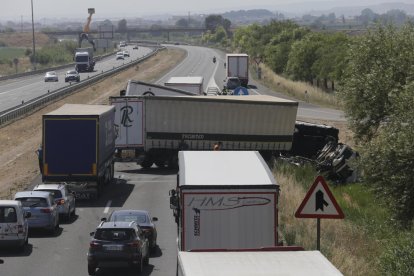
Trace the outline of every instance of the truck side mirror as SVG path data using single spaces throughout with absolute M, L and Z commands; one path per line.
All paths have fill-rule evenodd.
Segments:
M 178 206 L 177 202 L 178 204 L 177 200 L 178 201 L 176 196 L 171 196 L 170 199 L 170 209 L 174 209 L 174 210 L 178 209 Z
M 120 95 L 121 97 L 126 95 L 126 90 L 120 90 Z

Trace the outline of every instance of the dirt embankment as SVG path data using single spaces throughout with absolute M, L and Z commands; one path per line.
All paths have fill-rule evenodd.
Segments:
M 17 121 L 4 127 L 0 128 L 0 199 L 10 199 L 17 191 L 25 189 L 30 183 L 39 173 L 38 162 L 36 152 L 41 142 L 41 133 L 42 129 L 41 120 L 42 115 L 51 111 L 61 106 L 66 103 L 91 104 L 107 104 L 110 96 L 118 96 L 120 90 L 125 88 L 126 84 L 129 79 L 139 80 L 147 82 L 153 82 L 160 76 L 166 73 L 182 60 L 185 56 L 185 52 L 181 50 L 175 50 L 167 49 L 146 61 L 136 66 L 81 90 L 77 93 L 49 105 L 23 119 Z

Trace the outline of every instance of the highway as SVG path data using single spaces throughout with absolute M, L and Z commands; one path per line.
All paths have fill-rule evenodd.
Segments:
M 54 90 L 70 85 L 70 83 L 65 83 L 64 78 L 66 71 L 73 68 L 70 67 L 65 69 L 56 70 L 59 78 L 59 82 L 44 82 L 44 77 L 45 73 L 38 74 L 20 78 L 1 81 L 0 84 L 0 112 L 18 105 L 25 101 L 25 102 Z M 95 75 L 99 74 L 103 71 L 107 71 L 115 67 L 139 58 L 149 53 L 152 49 L 145 47 L 139 47 L 138 50 L 133 50 L 131 45 L 120 49 L 129 51 L 130 57 L 126 57 L 125 60 L 115 60 L 115 54 L 96 62 L 94 72 L 88 72 L 80 73 L 81 81 Z
M 176 171 L 167 169 L 160 169 L 155 167 L 145 170 L 133 163 L 117 163 L 115 177 L 117 181 L 106 188 L 102 197 L 96 201 L 78 201 L 76 219 L 70 222 L 61 222 L 59 235 L 53 236 L 41 231 L 31 231 L 29 238 L 29 244 L 24 253 L 8 251 L 0 251 L 0 259 L 4 261 L 0 266 L 0 274 L 11 276 L 31 275 L 35 276 L 52 275 L 87 275 L 87 260 L 86 256 L 90 238 L 89 233 L 95 230 L 102 217 L 106 217 L 111 211 L 118 209 L 145 209 L 159 219 L 157 223 L 159 248 L 150 258 L 149 264 L 141 275 L 167 276 L 176 274 L 177 251 L 176 239 L 177 229 L 169 205 L 168 191 L 176 186 Z M 216 50 L 189 46 L 175 46 L 188 50 L 188 57 L 173 70 L 159 79 L 157 83 L 162 84 L 171 76 L 204 76 L 205 86 L 216 85 L 221 88 L 224 77 L 224 54 Z M 28 79 L 16 80 L 0 84 L 0 96 L 7 100 L 11 94 L 18 93 L 22 96 L 25 89 L 20 87 L 30 87 L 31 92 L 36 86 L 37 93 L 43 93 L 45 86 L 42 75 L 36 75 Z M 309 114 L 315 117 L 322 117 L 328 119 L 341 119 L 341 112 L 337 112 L 327 109 L 321 109 L 305 103 L 300 103 L 300 114 Z M 97 271 L 97 275 L 137 275 L 134 269 L 107 266 Z M 281 96 L 277 93 L 264 88 L 257 83 L 251 82 L 257 89 L 249 89 L 251 93 Z M 105 62 L 97 63 L 97 71 L 102 70 L 101 65 L 115 63 L 114 58 L 110 58 Z M 31 187 L 40 182 L 40 176 L 32 182 Z M 135 52 L 136 56 L 145 54 L 144 49 Z M 214 64 L 212 60 L 213 55 L 219 60 Z M 22 100 L 16 95 L 14 101 Z M 63 71 L 58 75 L 63 78 Z M 131 48 L 130 53 L 135 54 Z M 61 81 L 57 85 L 63 85 Z M 7 101 L 12 104 L 12 100 Z

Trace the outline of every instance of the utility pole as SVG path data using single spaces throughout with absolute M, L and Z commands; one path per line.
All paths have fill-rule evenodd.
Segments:
M 31 4 L 32 20 L 32 33 L 33 49 L 33 62 L 34 70 L 36 70 L 36 57 L 35 53 L 36 55 L 35 48 L 35 38 L 34 27 L 34 23 L 33 6 L 33 0 L 31 0 Z

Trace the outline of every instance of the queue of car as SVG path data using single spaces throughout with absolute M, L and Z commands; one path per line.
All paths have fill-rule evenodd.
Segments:
M 16 193 L 13 200 L 0 200 L 0 250 L 4 248 L 16 248 L 23 253 L 28 242 L 30 229 L 41 229 L 52 235 L 56 234 L 60 226 L 60 220 L 72 221 L 76 214 L 76 205 L 75 194 L 69 191 L 65 183 L 47 184 L 43 183 L 35 186 L 32 191 L 22 191 Z M 154 222 L 158 221 L 158 217 L 151 217 L 147 210 L 115 210 L 106 218 L 102 218 L 95 231 L 90 233 L 91 239 L 87 255 L 88 269 L 89 275 L 94 275 L 97 268 L 106 263 L 124 263 L 135 269 L 138 273 L 143 271 L 144 266 L 149 264 L 150 252 L 155 252 L 157 245 L 157 230 Z

